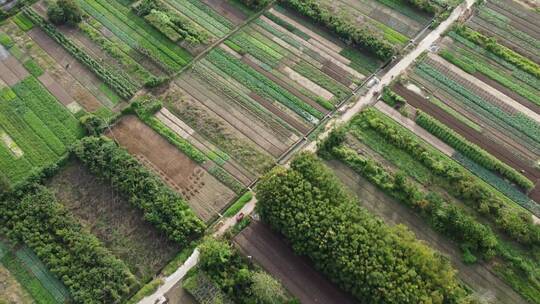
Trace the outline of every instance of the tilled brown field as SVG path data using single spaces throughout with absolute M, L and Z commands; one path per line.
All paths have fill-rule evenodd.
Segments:
M 423 97 L 398 84 L 392 88 L 397 93 L 406 99 L 408 103 L 414 107 L 418 108 L 432 116 L 464 137 L 487 151 L 497 158 L 519 171 L 523 171 L 525 176 L 535 182 L 537 186 L 529 195 L 535 202 L 540 202 L 540 188 L 538 185 L 540 182 L 540 170 L 536 169 L 526 162 L 516 157 L 509 151 L 483 134 L 460 122 L 437 106 Z
M 159 176 L 170 186 L 184 197 L 188 202 L 190 206 L 200 218 L 206 221 L 211 219 L 235 197 L 235 193 L 221 183 L 200 166 L 176 148 L 134 116 L 127 116 L 117 123 L 107 135 L 115 140 L 124 147 L 142 163 Z
M 253 257 L 254 260 L 273 276 L 279 280 L 290 293 L 304 304 L 342 304 L 357 303 L 353 298 L 342 291 L 327 279 L 311 265 L 307 259 L 296 255 L 282 237 L 270 230 L 270 228 L 261 222 L 253 221 L 248 227 L 235 237 L 234 241 L 243 254 Z

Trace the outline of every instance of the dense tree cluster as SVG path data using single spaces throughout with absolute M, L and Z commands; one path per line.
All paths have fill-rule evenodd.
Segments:
M 322 5 L 319 1 L 313 0 L 283 0 L 284 4 L 295 10 L 299 13 L 312 19 L 316 22 L 328 28 L 345 40 L 354 45 L 368 50 L 381 59 L 386 60 L 392 57 L 395 53 L 394 46 L 366 27 L 361 27 L 354 22 L 341 14 L 337 14 Z
M 57 0 L 49 5 L 47 12 L 48 17 L 51 22 L 57 25 L 66 24 L 75 25 L 82 21 L 82 12 L 80 8 L 77 3 L 73 0 Z
M 143 211 L 145 219 L 164 232 L 172 240 L 186 245 L 193 238 L 203 233 L 205 225 L 200 219 L 196 217 L 183 198 L 166 186 L 162 181 L 143 166 L 125 150 L 119 147 L 112 141 L 104 137 L 86 137 L 76 143 L 73 148 L 75 155 L 97 176 L 110 182 L 114 188 L 125 195 L 132 204 Z
M 98 239 L 84 229 L 72 215 L 60 204 L 49 190 L 42 186 L 34 186 L 26 190 L 22 197 L 13 196 L 0 201 L 0 215 L 1 231 L 15 241 L 24 243 L 31 248 L 46 265 L 51 272 L 61 279 L 70 292 L 74 300 L 79 303 L 121 303 L 137 283 L 135 278 L 124 263 L 115 257 L 100 243 Z
M 358 202 L 351 198 L 337 179 L 313 154 L 301 154 L 291 163 L 291 169 L 277 168 L 264 177 L 257 188 L 258 210 L 263 220 L 269 223 L 272 228 L 282 233 L 291 243 L 296 253 L 307 256 L 314 262 L 316 267 L 342 288 L 349 292 L 362 302 L 371 303 L 457 303 L 464 300 L 464 292 L 459 286 L 453 270 L 447 260 L 421 242 L 416 241 L 413 234 L 403 226 L 389 227 L 358 205 Z
M 489 217 L 510 236 L 521 243 L 529 245 L 540 245 L 540 226 L 534 225 L 528 212 L 514 208 L 505 201 L 491 188 L 458 164 L 440 154 L 434 152 L 433 148 L 428 148 L 425 144 L 379 112 L 371 108 L 368 108 L 355 117 L 351 123 L 361 128 L 367 128 L 375 131 L 388 142 L 410 154 L 435 174 L 445 179 L 448 184 L 448 191 L 456 197 L 467 203 L 483 214 Z

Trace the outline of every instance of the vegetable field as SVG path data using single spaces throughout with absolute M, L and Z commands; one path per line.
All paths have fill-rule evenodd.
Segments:
M 23 66 L 35 77 L 72 113 L 76 113 L 82 110 L 96 113 L 103 117 L 111 116 L 112 111 L 121 99 L 118 95 L 96 76 L 39 28 L 35 27 L 25 32 L 13 22 L 8 21 L 0 27 L 4 33 L 3 37 L 9 42 L 6 47 L 11 55 L 4 61 L 8 65 L 2 65 L 2 74 L 17 81 L 17 73 L 13 74 L 13 70 L 17 71 Z M 4 79 L 7 85 L 14 85 L 13 80 Z
M 518 32 L 525 35 L 525 24 L 533 35 L 536 27 L 534 20 L 525 18 L 529 14 L 537 14 L 527 10 L 519 4 L 501 0 L 488 3 L 477 8 L 475 16 L 467 23 L 455 26 L 442 41 L 438 55 L 430 54 L 415 67 L 405 82 L 394 87 L 398 93 L 408 97 L 407 102 L 445 123 L 451 129 L 489 154 L 504 167 L 512 167 L 503 172 L 477 159 L 473 161 L 456 154 L 457 159 L 474 172 L 538 216 L 540 208 L 540 187 L 537 186 L 540 179 L 540 171 L 537 165 L 540 155 L 540 68 L 535 57 L 509 44 L 507 37 L 521 37 Z M 506 18 L 505 36 L 496 31 L 498 25 L 503 26 L 494 21 Z M 489 26 L 479 27 L 481 23 L 490 21 L 494 23 Z M 433 129 L 431 124 L 423 126 L 432 132 L 440 132 Z M 538 53 L 540 49 L 531 45 L 533 53 Z M 502 16 L 501 7 L 505 7 L 506 17 Z M 527 41 L 534 44 L 535 39 L 529 37 Z M 460 150 L 461 154 L 469 154 L 465 151 Z M 524 47 L 528 44 L 518 43 Z
M 0 145 L 0 165 L 1 171 L 0 180 L 6 183 L 5 187 L 9 188 L 16 185 L 35 172 L 54 163 L 67 154 L 67 150 L 70 144 L 83 135 L 83 131 L 78 122 L 59 102 L 54 96 L 43 87 L 37 79 L 30 75 L 12 86 L 1 88 L 0 105 L 0 137 L 2 141 Z

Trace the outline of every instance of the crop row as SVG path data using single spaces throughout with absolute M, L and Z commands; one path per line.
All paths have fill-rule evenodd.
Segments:
M 373 109 L 369 108 L 356 117 L 352 125 L 357 128 L 374 130 L 387 142 L 393 145 L 398 149 L 404 151 L 413 157 L 434 174 L 445 180 L 445 187 L 447 191 L 457 198 L 468 204 L 487 217 L 491 219 L 493 223 L 517 241 L 531 246 L 540 244 L 540 227 L 533 224 L 528 212 L 515 208 L 511 201 L 505 198 L 493 188 L 484 183 L 445 155 L 424 143 L 411 132 L 405 129 L 383 114 Z
M 25 9 L 24 11 L 29 18 L 36 24 L 40 26 L 48 35 L 61 45 L 80 62 L 85 65 L 109 86 L 113 89 L 122 97 L 129 100 L 135 93 L 137 89 L 134 86 L 130 81 L 103 66 L 97 61 L 88 55 L 83 49 L 79 47 L 68 38 L 60 32 L 51 24 L 44 20 L 44 19 L 31 9 Z
M 43 88 L 35 78 L 29 77 L 15 85 L 12 89 L 31 110 L 39 116 L 39 117 L 56 136 L 67 146 L 74 142 L 77 138 L 81 136 L 82 132 L 78 122 L 50 93 Z
M 493 156 L 484 150 L 466 139 L 454 131 L 427 114 L 420 111 L 416 117 L 416 123 L 463 154 L 474 161 L 490 170 L 492 170 L 500 174 L 516 184 L 523 189 L 528 191 L 534 188 L 534 183 L 514 169 Z
M 487 64 L 480 62 L 475 58 L 473 59 L 466 57 L 459 58 L 453 53 L 444 49 L 439 54 L 444 58 L 468 73 L 473 74 L 478 71 L 489 78 L 497 82 L 503 86 L 513 91 L 529 100 L 535 104 L 540 106 L 540 96 L 532 92 L 526 87 L 519 84 L 495 70 L 490 68 Z
M 252 68 L 236 59 L 225 51 L 220 49 L 216 49 L 209 53 L 208 58 L 212 63 L 231 76 L 248 88 L 267 98 L 274 99 L 286 106 L 308 121 L 314 124 L 318 123 L 318 119 L 322 118 L 322 113 L 302 101 L 275 83 L 259 73 Z
M 143 0 L 132 6 L 132 8 L 137 16 L 142 17 L 156 29 L 174 42 L 184 40 L 193 45 L 202 43 L 205 44 L 209 41 L 211 34 L 205 29 L 187 17 L 168 7 L 162 2 L 158 0 Z
M 102 25 L 97 21 L 91 20 L 92 24 L 83 22 L 79 24 L 79 29 L 90 39 L 113 58 L 114 58 L 123 66 L 127 73 L 131 74 L 144 83 L 152 80 L 152 79 L 156 77 L 135 60 L 128 55 L 132 49 L 126 44 L 120 41 L 110 40 L 103 36 L 99 30 L 92 26 L 96 25 L 98 28 Z
M 236 89 L 227 83 L 223 83 L 222 79 L 227 79 L 221 77 L 228 77 L 225 75 L 220 75 L 221 70 L 217 69 L 213 69 L 204 65 L 204 61 L 200 61 L 200 63 L 194 66 L 192 71 L 202 80 L 204 81 L 219 95 L 223 94 L 233 101 L 239 104 L 248 111 L 263 121 L 266 126 L 276 132 L 284 128 L 295 133 L 295 130 L 284 121 L 270 112 L 258 103 L 253 100 L 243 92 Z
M 27 176 L 31 175 L 34 168 L 30 162 L 23 156 L 16 158 L 6 145 L 2 142 L 0 142 L 0 191 L 9 190 L 16 186 L 20 183 L 24 181 Z M 1 128 L 2 122 L 0 116 L 0 137 L 4 136 L 4 132 Z
M 401 0 L 377 0 L 377 1 L 391 8 L 412 19 L 421 23 L 426 23 L 430 20 L 426 16 L 418 12 L 418 10 L 422 10 L 429 13 L 433 13 L 436 11 L 432 9 L 431 10 L 430 6 L 426 6 L 427 10 L 421 8 L 419 5 L 421 2 L 419 1 L 417 2 Z
M 486 182 L 494 187 L 505 195 L 537 216 L 540 216 L 540 205 L 533 201 L 525 194 L 507 180 L 502 178 L 498 175 L 487 169 L 483 166 L 472 160 L 461 153 L 457 152 L 452 157 L 466 168 L 482 179 Z
M 186 60 L 179 56 L 173 51 L 167 47 L 162 45 L 147 33 L 143 31 L 140 33 L 136 24 L 131 23 L 124 15 L 111 13 L 103 6 L 95 0 L 85 0 L 79 2 L 82 8 L 93 17 L 101 23 L 132 48 L 139 51 L 153 61 L 162 65 L 165 70 L 170 72 L 177 71 L 186 64 Z M 126 24 L 125 22 L 130 22 L 130 25 Z
M 17 112 L 16 108 L 7 103 L 3 102 L 0 105 L 0 124 L 5 131 L 19 147 L 23 152 L 26 159 L 35 167 L 43 167 L 43 166 L 54 162 L 58 156 L 49 147 L 32 129 L 24 120 L 22 115 Z M 21 100 L 16 99 L 10 103 L 14 103 Z
M 244 33 L 240 33 L 239 35 L 235 35 L 225 42 L 228 45 L 237 52 L 242 55 L 248 53 L 265 64 L 272 68 L 276 67 L 279 63 L 279 60 L 284 56 L 274 51 L 258 41 Z M 230 44 L 232 41 L 233 45 Z
M 527 58 L 500 44 L 494 38 L 486 36 L 467 27 L 462 25 L 454 27 L 454 30 L 457 34 L 482 47 L 486 49 L 507 61 L 517 66 L 521 69 L 540 79 L 540 66 L 534 62 Z
M 499 28 L 504 32 L 512 35 L 520 39 L 523 43 L 527 44 L 531 44 L 534 48 L 526 48 L 529 50 L 533 51 L 536 49 L 540 49 L 540 41 L 529 35 L 517 29 L 510 25 L 511 20 L 507 17 L 485 6 L 479 10 L 478 16 L 493 25 Z
M 293 67 L 294 70 L 305 77 L 332 93 L 335 96 L 336 100 L 342 100 L 348 96 L 350 92 L 350 90 L 323 72 L 304 61 L 303 61 Z
M 451 90 L 460 95 L 467 101 L 480 107 L 506 123 L 529 137 L 537 143 L 540 143 L 540 125 L 520 112 L 514 115 L 509 114 L 505 112 L 498 107 L 484 100 L 471 92 L 462 86 L 441 73 L 437 70 L 429 65 L 422 63 L 417 66 L 419 70 L 438 82 L 441 87 Z
M 19 284 L 30 294 L 37 304 L 56 304 L 58 303 L 54 297 L 51 294 L 31 272 L 25 266 L 12 252 L 8 252 L 1 258 L 1 262 L 9 271 L 16 279 Z
M 146 22 L 143 18 L 141 18 L 131 11 L 132 10 L 117 1 L 95 0 L 84 0 L 87 1 L 95 1 L 101 5 L 106 11 L 122 21 L 126 25 L 137 32 L 142 34 L 150 42 L 159 47 L 160 50 L 167 51 L 167 55 L 172 55 L 186 63 L 193 58 L 186 50 L 169 40 L 153 27 Z
M 195 1 L 208 9 L 208 11 L 203 11 L 189 2 L 185 0 L 169 0 L 168 3 L 177 10 L 192 20 L 198 23 L 208 31 L 217 37 L 223 37 L 228 31 L 234 27 L 230 22 L 199 1 Z M 215 18 L 219 18 L 219 20 Z

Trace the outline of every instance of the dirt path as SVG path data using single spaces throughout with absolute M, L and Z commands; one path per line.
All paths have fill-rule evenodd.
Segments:
M 392 108 L 383 102 L 377 102 L 375 105 L 376 108 L 390 117 L 404 127 L 415 133 L 416 135 L 448 156 L 452 157 L 455 152 L 455 150 L 439 139 L 421 127 L 417 125 L 414 121 L 402 115 L 396 110 Z
M 492 272 L 491 265 L 484 263 L 479 263 L 472 265 L 465 265 L 461 259 L 461 252 L 458 246 L 436 232 L 411 210 L 380 191 L 372 184 L 361 177 L 345 165 L 337 161 L 332 161 L 327 163 L 334 171 L 341 181 L 347 185 L 361 200 L 361 205 L 384 220 L 388 225 L 405 224 L 410 230 L 414 232 L 417 238 L 426 241 L 433 248 L 447 256 L 458 271 L 459 278 L 473 289 L 479 295 L 490 303 L 526 303 L 513 289 L 500 279 Z

